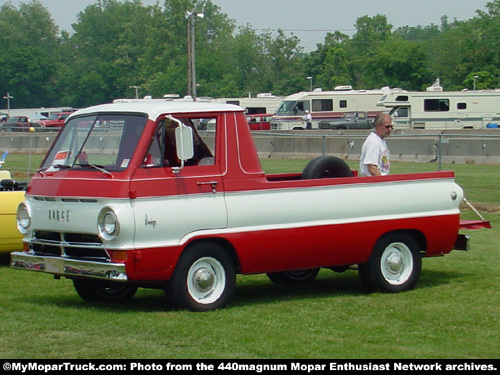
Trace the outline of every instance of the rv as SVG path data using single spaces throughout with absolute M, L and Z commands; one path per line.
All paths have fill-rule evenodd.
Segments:
M 258 93 L 255 98 L 250 95 L 247 97 L 238 97 L 216 98 L 201 96 L 196 98 L 197 102 L 209 103 L 228 104 L 236 105 L 242 107 L 245 111 L 245 115 L 264 114 L 274 114 L 278 107 L 283 102 L 283 97 L 279 97 L 275 96 L 270 93 Z M 193 98 L 190 94 L 181 98 L 178 94 L 165 94 L 162 99 L 153 99 L 152 96 L 146 96 L 142 99 L 115 99 L 113 103 L 124 102 L 147 101 L 155 101 L 159 102 L 163 101 L 186 102 L 193 102 Z
M 377 105 L 390 111 L 395 129 L 479 129 L 497 127 L 500 122 L 500 90 L 460 91 L 443 91 L 441 86 L 434 85 L 421 92 L 388 92 L 381 97 Z
M 312 116 L 312 129 L 319 129 L 319 122 L 338 119 L 347 112 L 360 111 L 367 112 L 368 118 L 373 118 L 379 113 L 384 111 L 376 105 L 383 94 L 395 91 L 398 92 L 404 92 L 400 89 L 390 89 L 387 87 L 375 90 L 353 90 L 351 86 L 338 86 L 332 91 L 322 91 L 320 88 L 310 92 L 299 92 L 286 97 L 279 107 L 272 119 L 271 124 L 271 129 L 276 130 L 292 130 L 305 129 L 306 125 L 303 119 L 306 110 L 310 112 Z
M 277 109 L 282 102 L 284 98 L 275 96 L 270 93 L 261 93 L 256 95 L 256 97 L 251 97 L 233 98 L 228 98 L 212 99 L 211 101 L 216 103 L 220 103 L 237 105 L 245 109 L 245 115 L 262 114 L 274 114 Z

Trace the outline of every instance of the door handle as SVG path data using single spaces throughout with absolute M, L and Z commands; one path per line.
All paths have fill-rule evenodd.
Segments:
M 198 187 L 199 186 L 208 185 L 212 188 L 212 192 L 215 193 L 216 193 L 216 190 L 218 183 L 217 181 L 209 181 L 205 182 L 197 182 Z

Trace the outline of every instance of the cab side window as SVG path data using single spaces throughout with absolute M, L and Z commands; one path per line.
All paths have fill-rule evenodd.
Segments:
M 180 161 L 177 157 L 176 152 L 175 129 L 178 125 L 176 121 L 166 118 L 159 122 L 148 151 L 144 158 L 142 168 L 177 167 L 181 165 Z M 194 166 L 202 166 L 213 165 L 215 162 L 215 144 L 216 118 L 180 118 L 176 118 L 193 129 L 194 156 L 185 163 L 185 167 Z

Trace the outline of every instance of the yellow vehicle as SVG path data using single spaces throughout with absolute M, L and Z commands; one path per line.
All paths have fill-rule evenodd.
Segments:
M 0 170 L 0 253 L 22 250 L 23 246 L 21 233 L 17 229 L 16 217 L 17 207 L 24 199 L 25 195 L 24 186 L 11 179 L 11 175 L 9 171 L 4 170 Z M 5 158 L 6 154 L 5 152 L 0 161 L 0 168 Z

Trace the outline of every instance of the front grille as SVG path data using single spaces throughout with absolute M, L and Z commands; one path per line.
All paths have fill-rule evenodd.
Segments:
M 101 239 L 94 234 L 57 232 L 49 231 L 34 231 L 34 238 L 31 242 L 30 250 L 36 255 L 45 256 L 49 256 L 64 257 L 72 259 L 96 261 L 110 261 L 110 257 L 104 248 Z

